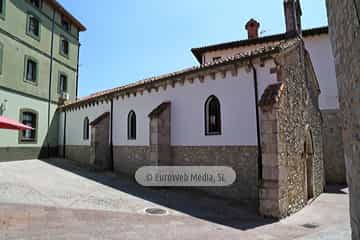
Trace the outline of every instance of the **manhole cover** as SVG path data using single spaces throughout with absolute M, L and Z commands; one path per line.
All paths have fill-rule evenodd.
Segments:
M 303 226 L 301 227 L 312 229 L 319 227 L 319 225 L 315 224 L 304 224 L 300 226 Z
M 163 215 L 167 214 L 167 211 L 163 209 L 159 208 L 148 208 L 144 210 L 146 211 L 145 212 L 152 215 Z

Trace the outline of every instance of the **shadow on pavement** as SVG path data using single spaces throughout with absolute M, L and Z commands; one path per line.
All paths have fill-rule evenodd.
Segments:
M 41 161 L 62 169 L 113 188 L 126 193 L 137 197 L 189 215 L 204 220 L 242 230 L 246 230 L 273 223 L 275 220 L 258 216 L 254 207 L 249 207 L 245 205 L 241 205 L 232 201 L 218 198 L 210 197 L 201 192 L 192 190 L 191 191 L 182 189 L 146 188 L 139 185 L 128 177 L 123 175 L 117 175 L 108 173 L 91 171 L 90 168 L 77 165 L 75 162 L 62 159 L 50 159 Z

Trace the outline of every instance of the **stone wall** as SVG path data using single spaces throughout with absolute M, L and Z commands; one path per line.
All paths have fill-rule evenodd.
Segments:
M 317 88 L 317 82 L 315 73 L 311 67 L 311 61 L 305 52 L 303 44 L 301 42 L 297 49 L 291 54 L 286 55 L 281 60 L 283 64 L 282 75 L 282 81 L 286 87 L 284 94 L 281 98 L 279 105 L 279 152 L 280 162 L 287 163 L 288 171 L 287 192 L 288 190 L 288 206 L 287 213 L 291 214 L 303 208 L 307 203 L 309 194 L 314 197 L 320 196 L 324 189 L 323 141 L 321 113 L 318 107 L 318 100 L 319 92 Z M 312 145 L 313 148 L 311 165 L 306 163 L 306 145 Z M 312 187 L 312 193 L 307 193 L 307 167 L 311 168 L 310 173 L 313 175 L 308 179 L 312 181 L 308 187 Z
M 319 88 L 316 77 L 311 61 L 304 48 L 303 42 L 299 40 L 298 46 L 277 57 L 278 67 L 278 76 L 279 84 L 269 86 L 265 91 L 260 102 L 261 110 L 261 130 L 263 170 L 263 180 L 260 192 L 260 212 L 264 215 L 279 218 L 292 214 L 305 206 L 309 198 L 316 197 L 324 190 L 324 179 L 322 122 L 321 115 L 318 105 Z
M 70 160 L 75 161 L 83 165 L 90 165 L 90 146 L 80 145 L 67 145 L 65 148 L 66 158 Z
M 246 203 L 257 204 L 258 194 L 258 185 L 257 146 L 171 146 L 171 166 L 228 166 L 233 168 L 237 175 L 236 183 L 229 187 L 199 188 L 198 189 L 219 197 L 237 200 Z M 123 173 L 133 177 L 137 169 L 143 166 L 155 166 L 159 163 L 155 160 L 150 160 L 150 147 L 144 146 L 114 146 L 114 168 L 116 172 Z
M 325 175 L 326 183 L 331 184 L 346 184 L 345 164 L 343 144 L 342 138 L 341 123 L 341 118 L 339 110 L 322 110 L 323 124 L 323 129 L 324 139 L 323 137 L 324 145 L 324 157 Z
M 233 199 L 256 206 L 258 202 L 258 166 L 257 161 L 258 153 L 257 146 L 180 146 L 172 146 L 172 165 L 181 166 L 225 166 L 232 167 L 236 173 L 236 180 L 234 184 L 228 187 L 200 188 L 202 190 L 214 195 L 224 198 Z
M 340 106 L 342 114 L 342 120 L 344 151 L 346 166 L 346 172 L 350 193 L 350 205 L 352 232 L 352 239 L 360 240 L 360 145 L 360 70 L 359 66 L 360 62 L 360 43 L 359 39 L 360 35 L 360 0 L 349 1 L 337 0 L 326 0 L 327 4 L 330 36 L 335 60 L 337 79 L 339 92 Z
M 27 160 L 32 159 L 42 159 L 52 157 L 54 157 L 58 155 L 58 148 L 56 147 L 49 147 L 51 148 L 43 147 L 1 147 L 0 150 L 0 162 L 3 161 Z
M 113 146 L 114 162 L 114 171 L 120 173 L 128 175 L 133 177 L 138 168 L 145 166 L 156 166 L 158 161 L 150 161 L 150 146 Z

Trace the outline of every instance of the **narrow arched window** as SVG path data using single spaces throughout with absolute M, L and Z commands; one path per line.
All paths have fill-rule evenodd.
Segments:
M 213 96 L 210 96 L 207 100 L 205 104 L 205 134 L 208 135 L 220 135 L 221 133 L 221 112 L 220 103 L 217 97 Z
M 128 139 L 131 140 L 135 140 L 136 138 L 136 115 L 134 111 L 130 111 L 128 115 Z
M 87 116 L 84 120 L 83 127 L 83 138 L 84 140 L 88 140 L 89 138 L 89 120 Z

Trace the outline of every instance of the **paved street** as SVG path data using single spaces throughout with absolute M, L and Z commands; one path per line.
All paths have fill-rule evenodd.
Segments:
M 350 239 L 348 208 L 348 196 L 345 189 L 337 187 L 330 187 L 329 192 L 323 195 L 300 212 L 284 220 L 277 222 L 257 216 L 254 211 L 230 201 L 209 198 L 201 194 L 182 190 L 146 189 L 123 177 L 108 173 L 95 172 L 77 166 L 71 162 L 64 160 L 55 159 L 47 161 L 33 160 L 0 163 L 0 239 L 119 239 L 124 240 L 151 239 L 239 239 L 264 240 L 299 239 L 303 240 L 314 239 Z M 155 207 L 168 211 L 166 215 L 156 216 L 146 214 L 145 209 Z

